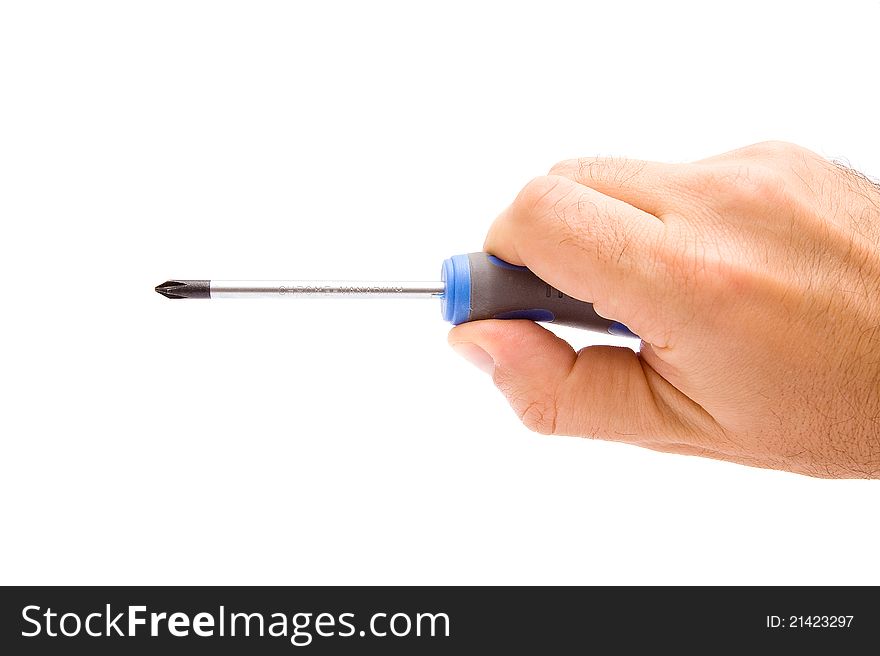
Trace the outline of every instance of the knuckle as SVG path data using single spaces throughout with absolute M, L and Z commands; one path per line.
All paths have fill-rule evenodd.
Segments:
M 757 166 L 749 167 L 741 173 L 738 183 L 738 191 L 747 200 L 757 201 L 761 205 L 777 202 L 783 194 L 786 188 L 786 179 L 779 171 L 767 167 Z
M 541 214 L 554 207 L 565 194 L 563 182 L 564 178 L 557 176 L 541 176 L 533 179 L 526 184 L 520 192 L 514 202 L 515 206 L 519 209 L 521 214 Z
M 556 412 L 555 403 L 548 399 L 537 399 L 525 403 L 518 410 L 519 415 L 522 422 L 528 429 L 539 434 L 550 435 L 554 434 L 556 429 Z
M 497 387 L 507 399 L 510 405 L 523 424 L 531 431 L 546 435 L 555 434 L 558 408 L 555 397 L 549 392 L 538 390 L 526 390 L 502 368 L 496 368 L 493 377 L 494 382 Z
M 583 160 L 575 159 L 566 159 L 558 162 L 551 167 L 549 171 L 549 175 L 555 175 L 567 177 L 576 180 L 581 167 L 580 162 Z
M 753 144 L 745 147 L 736 152 L 742 157 L 755 158 L 785 159 L 800 155 L 805 149 L 793 143 L 777 140 L 771 140 Z
M 718 199 L 727 204 L 752 206 L 756 204 L 761 205 L 777 202 L 786 189 L 786 180 L 782 173 L 768 166 L 756 164 L 748 165 L 706 167 L 698 177 L 697 184 L 702 195 Z

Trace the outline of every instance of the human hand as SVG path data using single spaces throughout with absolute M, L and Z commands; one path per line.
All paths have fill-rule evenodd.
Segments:
M 513 264 L 525 265 L 544 280 L 572 297 L 591 302 L 600 315 L 623 323 L 643 339 L 639 354 L 623 347 L 591 346 L 577 352 L 547 329 L 528 321 L 480 321 L 453 327 L 448 340 L 463 355 L 488 371 L 527 427 L 540 433 L 581 436 L 627 442 L 661 451 L 702 456 L 822 477 L 880 478 L 880 186 L 857 173 L 789 143 L 759 144 L 691 164 L 670 164 L 612 159 L 584 159 L 562 162 L 528 184 L 491 227 L 483 249 Z

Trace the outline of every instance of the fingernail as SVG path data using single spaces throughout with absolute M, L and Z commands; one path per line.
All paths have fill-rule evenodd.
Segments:
M 467 342 L 460 342 L 452 345 L 455 352 L 483 371 L 491 375 L 494 371 L 495 363 L 491 356 L 482 348 L 475 344 Z

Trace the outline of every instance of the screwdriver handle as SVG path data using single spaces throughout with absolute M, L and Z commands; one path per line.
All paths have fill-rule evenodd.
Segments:
M 444 261 L 441 274 L 445 284 L 445 291 L 441 299 L 443 318 L 456 325 L 466 322 L 487 319 L 522 319 L 560 324 L 619 336 L 636 337 L 624 325 L 601 317 L 594 310 L 592 304 L 570 297 L 540 279 L 526 267 L 513 265 L 483 252 L 452 256 Z

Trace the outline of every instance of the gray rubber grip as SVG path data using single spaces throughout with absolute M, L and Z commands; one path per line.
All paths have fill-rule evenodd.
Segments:
M 540 279 L 527 268 L 512 265 L 483 252 L 468 254 L 470 269 L 470 298 L 471 312 L 468 320 L 521 318 L 548 322 L 614 334 L 618 333 L 617 326 L 623 327 L 596 314 L 591 304 L 566 295 Z

